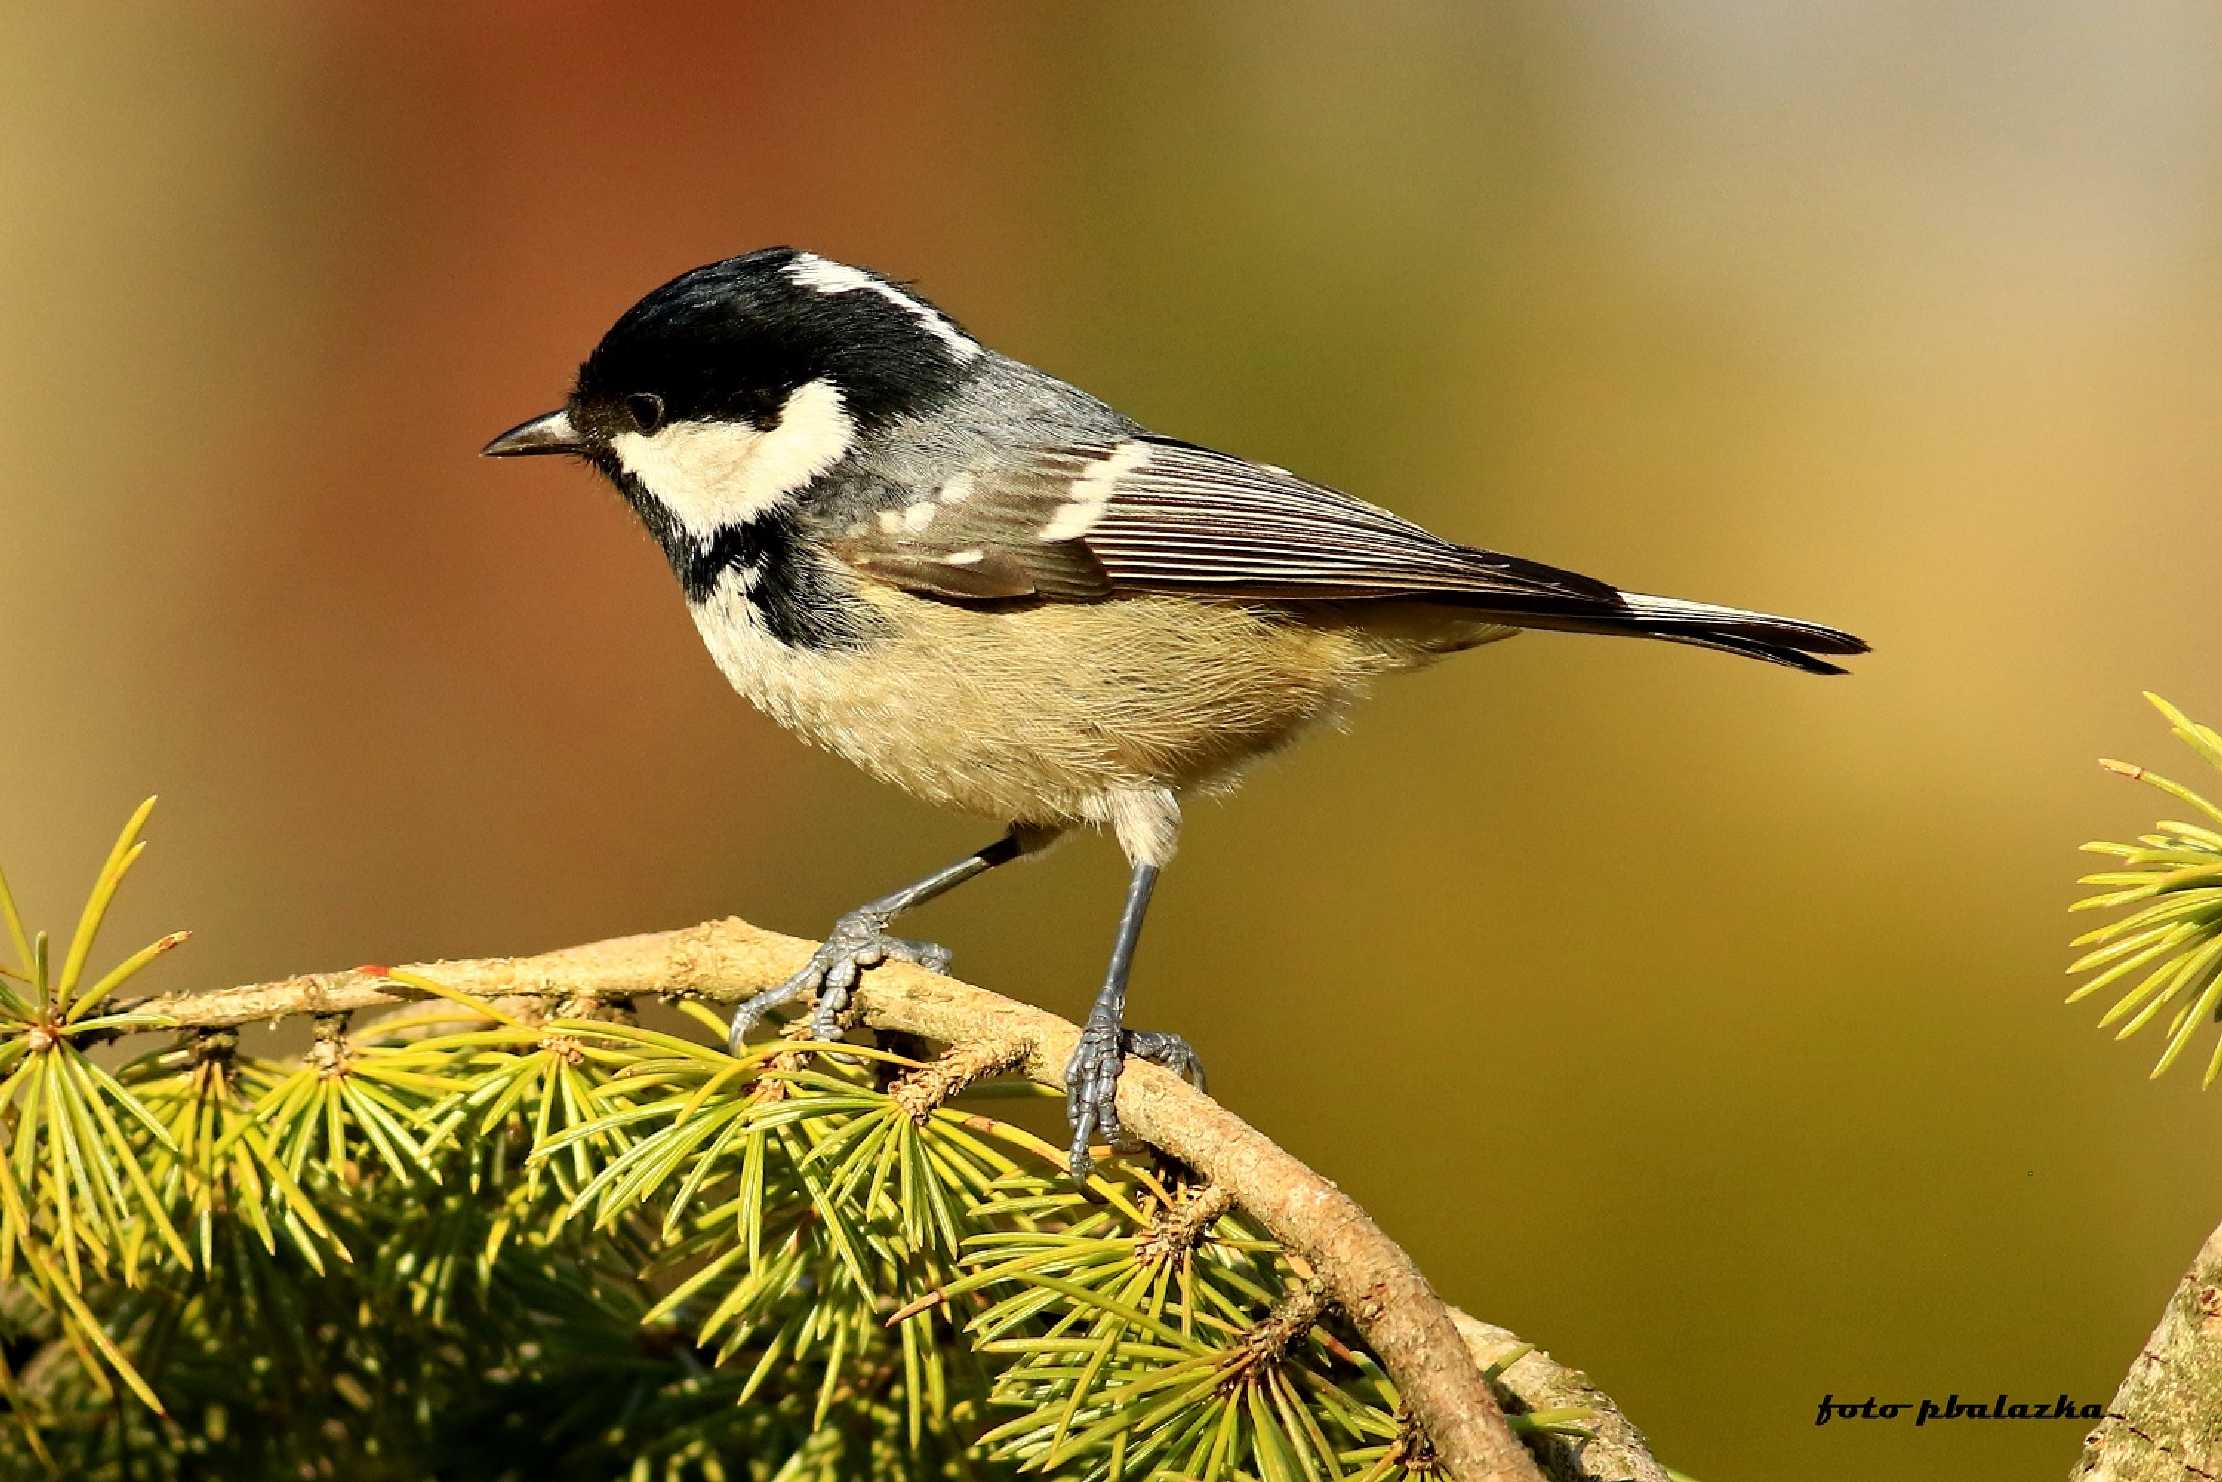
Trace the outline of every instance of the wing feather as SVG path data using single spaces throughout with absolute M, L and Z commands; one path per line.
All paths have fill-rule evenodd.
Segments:
M 958 600 L 1098 600 L 1124 592 L 1170 592 L 1294 602 L 1418 596 L 1560 598 L 1606 603 L 1618 598 L 1610 585 L 1559 568 L 1450 542 L 1391 512 L 1269 466 L 1171 440 L 1141 438 L 1039 450 L 998 469 L 971 471 L 904 510 L 888 512 L 831 538 L 836 553 L 860 569 L 903 586 Z

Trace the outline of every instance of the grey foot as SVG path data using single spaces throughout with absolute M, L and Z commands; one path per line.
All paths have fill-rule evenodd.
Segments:
M 840 1018 L 863 971 L 890 959 L 909 961 L 936 972 L 944 971 L 952 958 L 949 950 L 936 944 L 894 936 L 886 932 L 887 916 L 866 907 L 841 917 L 805 967 L 779 985 L 738 1004 L 729 1031 L 729 1050 L 738 1054 L 747 1035 L 773 1009 L 809 993 L 817 995 L 810 1020 L 812 1037 L 823 1042 L 841 1038 Z
M 1127 1030 L 1112 1020 L 1090 1017 L 1066 1069 L 1067 1111 L 1073 1133 L 1068 1162 L 1075 1179 L 1086 1179 L 1093 1165 L 1089 1147 L 1096 1136 L 1115 1146 L 1125 1139 L 1116 1106 L 1117 1087 L 1125 1056 L 1130 1055 L 1171 1069 L 1201 1090 L 1206 1083 L 1201 1062 L 1192 1047 L 1178 1035 Z

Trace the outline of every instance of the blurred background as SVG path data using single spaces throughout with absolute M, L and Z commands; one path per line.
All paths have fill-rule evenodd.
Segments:
M 1674 647 L 1537 635 L 1410 680 L 1192 819 L 1143 950 L 1134 1017 L 1193 1038 L 1227 1103 L 1355 1193 L 1453 1299 L 1591 1369 L 1675 1464 L 1702 1478 L 1960 1478 L 2064 1473 L 2083 1426 L 1813 1423 L 1821 1396 L 2107 1398 L 2222 1203 L 2209 1173 L 2221 1102 L 2059 1004 L 2079 841 L 2137 833 L 2163 801 L 2092 766 L 2108 752 L 2195 777 L 2138 689 L 2222 717 L 2213 620 L 2222 393 L 2222 11 L 2007 4 L 962 8 L 10 6 L 0 21 L 0 648 L 13 701 L 0 748 L 0 852 L 30 913 L 61 928 L 132 801 L 165 798 L 119 930 L 197 929 L 157 985 L 211 986 L 351 962 L 530 950 L 733 912 L 798 933 L 986 838 L 801 747 L 732 696 L 701 650 L 663 563 L 612 493 L 577 468 L 478 462 L 488 435 L 559 402 L 578 358 L 632 298 L 695 263 L 782 241 L 911 277 L 976 333 L 1178 434 L 1298 468 L 1464 537 L 1655 590 L 1841 622 L 1877 646 L 1854 679 L 1827 683 Z M 1122 876 L 1115 849 L 1090 842 L 923 912 L 970 979 L 1077 1015 L 1102 969 Z

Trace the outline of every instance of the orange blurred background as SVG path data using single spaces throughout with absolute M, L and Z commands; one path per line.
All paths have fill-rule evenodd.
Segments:
M 806 750 L 735 700 L 704 656 L 660 559 L 612 494 L 581 470 L 477 461 L 488 435 L 555 404 L 599 331 L 639 293 L 692 264 L 781 241 L 909 276 L 989 343 L 1078 381 L 1163 430 L 1292 466 L 1468 538 L 1651 589 L 1838 621 L 1877 644 L 1855 679 L 1828 683 L 1676 648 L 1540 635 L 1388 687 L 1350 728 L 1266 769 L 1232 804 L 1197 806 L 1144 948 L 1133 1015 L 1196 1041 L 1226 1102 L 1352 1190 L 1454 1299 L 1591 1369 L 1676 1465 L 1707 1481 L 2055 1475 L 2076 1455 L 2077 1422 L 1813 1425 L 1820 1397 L 2107 1397 L 2222 1202 L 2204 1168 L 2222 1104 L 2059 1005 L 2077 842 L 2139 832 L 2159 800 L 2090 766 L 2105 751 L 2194 775 L 2136 691 L 2222 717 L 2212 613 L 2222 423 L 2222 11 L 2039 4 L 1784 7 L 1711 1 L 1680 6 L 760 7 L 18 6 L 0 15 L 0 639 L 12 703 L 0 776 L 0 852 L 29 911 L 60 928 L 130 803 L 159 788 L 155 841 L 116 929 L 197 928 L 159 986 L 213 985 L 359 961 L 529 950 L 731 912 L 798 933 L 986 838 Z M 969 978 L 1077 1015 L 1102 969 L 1122 871 L 1105 844 L 1072 848 L 920 914 Z

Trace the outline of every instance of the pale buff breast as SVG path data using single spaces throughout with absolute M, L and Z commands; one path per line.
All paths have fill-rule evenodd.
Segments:
M 919 797 L 993 817 L 1037 822 L 1102 821 L 1104 798 L 1126 791 L 1206 786 L 1342 708 L 1378 673 L 1415 664 L 1482 638 L 1471 624 L 1446 643 L 1439 617 L 1415 636 L 1375 606 L 1362 624 L 1323 607 L 1300 618 L 1282 612 L 1164 597 L 1129 597 L 1099 603 L 985 607 L 939 602 L 871 585 L 861 590 L 889 616 L 889 637 L 852 651 L 811 652 L 788 647 L 766 632 L 734 580 L 693 611 L 703 639 L 731 684 L 784 726 Z

